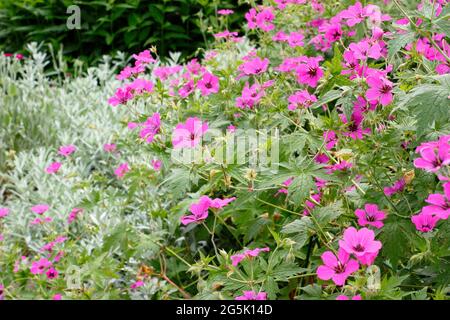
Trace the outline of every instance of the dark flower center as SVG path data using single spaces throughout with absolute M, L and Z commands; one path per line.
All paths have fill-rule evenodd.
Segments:
M 195 140 L 195 134 L 193 133 L 191 133 L 190 138 L 191 140 Z
M 341 274 L 339 273 L 344 273 L 345 271 L 345 265 L 341 264 L 341 262 L 338 262 L 338 264 L 335 268 L 334 266 L 334 270 L 335 272 Z
M 392 88 L 391 87 L 387 85 L 383 85 L 380 90 L 380 93 L 385 94 L 389 93 L 389 91 L 390 93 Z
M 372 222 L 376 221 L 376 218 L 374 216 L 370 215 L 366 215 L 366 220 L 370 222 Z
M 310 67 L 308 71 L 308 75 L 311 77 L 315 77 L 317 73 L 317 68 L 313 67 L 315 68 Z
M 357 252 L 363 252 L 365 250 L 363 246 L 360 244 L 357 245 L 352 248 Z

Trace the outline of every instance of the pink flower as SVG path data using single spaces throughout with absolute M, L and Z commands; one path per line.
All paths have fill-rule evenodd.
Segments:
M 115 151 L 117 146 L 115 145 L 117 144 L 104 144 L 103 147 L 104 151 L 109 152 L 113 152 Z
M 130 287 L 132 289 L 136 289 L 140 287 L 144 286 L 145 283 L 144 282 L 139 280 L 140 281 L 137 281 L 131 284 Z
M 181 217 L 181 222 L 183 225 L 187 225 L 191 223 L 200 223 L 205 220 L 208 216 L 208 210 L 210 206 L 211 202 L 210 198 L 206 196 L 202 196 L 199 200 L 199 202 L 197 203 L 192 204 L 189 209 L 192 214 L 190 215 L 186 215 Z
M 337 143 L 337 139 L 336 134 L 333 130 L 328 130 L 324 132 L 323 137 L 325 141 L 326 145 L 325 146 L 327 150 L 332 150 L 330 149 L 334 148 Z
M 64 146 L 61 146 L 59 149 L 58 154 L 62 155 L 62 156 L 66 157 L 70 155 L 74 152 L 75 152 L 77 148 L 73 145 L 68 145 Z
M 8 216 L 10 211 L 9 208 L 1 207 L 0 208 L 0 218 L 4 218 L 4 217 Z
M 219 90 L 219 79 L 215 76 L 209 72 L 205 72 L 202 77 L 197 83 L 197 88 L 199 88 L 203 96 L 207 96 L 212 93 L 217 93 Z
M 199 223 L 205 220 L 208 216 L 208 212 L 209 208 L 220 209 L 227 205 L 236 199 L 235 197 L 225 199 L 221 199 L 217 198 L 216 199 L 212 199 L 207 196 L 202 196 L 197 203 L 193 203 L 190 208 L 191 215 L 186 215 L 181 217 L 181 224 L 186 225 L 194 222 Z
M 83 209 L 79 208 L 73 208 L 69 214 L 68 219 L 68 223 L 70 224 L 74 222 L 77 218 L 83 211 Z
M 45 171 L 49 174 L 53 174 L 57 173 L 60 169 L 62 165 L 62 163 L 58 162 L 53 162 L 47 167 Z
M 401 178 L 394 183 L 393 186 L 387 187 L 384 188 L 384 194 L 389 197 L 390 197 L 396 193 L 403 191 L 404 187 L 406 186 L 406 182 L 404 178 Z
M 57 301 L 62 300 L 62 294 L 58 294 L 60 293 L 56 294 L 52 297 L 52 300 Z
M 288 41 L 289 46 L 294 48 L 300 46 L 304 46 L 304 41 L 303 43 L 304 37 L 303 33 L 299 32 L 291 32 L 287 38 L 287 43 Z
M 294 179 L 292 176 L 291 178 L 289 178 L 282 183 L 283 186 L 285 187 L 289 187 L 292 183 Z M 286 188 L 282 188 L 280 189 L 279 189 L 277 193 L 281 193 L 288 194 L 288 189 Z
M 328 280 L 332 279 L 335 284 L 339 286 L 343 286 L 347 278 L 353 273 L 359 269 L 359 265 L 357 261 L 353 259 L 350 259 L 350 255 L 345 251 L 341 247 L 338 252 L 338 256 L 336 257 L 333 252 L 329 251 L 324 252 L 321 257 L 324 265 L 319 266 L 317 270 L 317 277 L 323 280 Z
M 420 153 L 421 157 L 414 160 L 414 165 L 416 168 L 423 169 L 428 172 L 438 172 L 441 168 L 450 164 L 450 144 L 448 143 L 448 139 L 444 139 L 440 138 L 439 141 L 432 144 L 420 146 L 418 147 L 416 152 Z
M 361 227 L 362 226 L 370 225 L 378 229 L 379 229 L 384 225 L 382 221 L 386 218 L 386 215 L 384 211 L 378 210 L 378 206 L 375 204 L 367 204 L 366 203 L 364 211 L 363 209 L 356 209 L 355 214 L 358 218 L 358 223 Z
M 234 11 L 230 9 L 221 9 L 216 12 L 220 15 L 225 15 L 223 16 L 229 15 L 234 13 Z
M 256 83 L 249 87 L 249 83 L 247 81 L 244 88 L 243 87 L 242 95 L 236 99 L 236 106 L 239 108 L 243 109 L 247 108 L 252 109 L 259 101 L 265 94 L 264 88 L 258 84 Z
M 154 170 L 159 171 L 161 169 L 162 165 L 162 161 L 157 159 L 155 159 L 151 161 L 151 164 Z
M 0 284 L 0 300 L 3 300 L 4 298 L 4 288 L 3 284 Z
M 108 99 L 108 103 L 112 106 L 116 106 L 120 104 L 126 104 L 129 100 L 133 99 L 132 89 L 129 85 L 124 88 L 118 88 L 115 93 L 114 96 Z
M 130 169 L 128 163 L 123 163 L 119 165 L 119 166 L 114 172 L 118 179 L 123 178 L 123 177 Z
M 201 141 L 202 136 L 207 132 L 208 128 L 208 124 L 195 117 L 189 117 L 185 123 L 179 123 L 176 127 L 173 133 L 172 138 L 172 142 L 174 149 L 183 148 L 192 148 L 198 145 Z
M 372 230 L 365 228 L 358 230 L 353 227 L 348 227 L 344 232 L 343 240 L 340 240 L 339 243 L 340 248 L 344 249 L 348 254 L 354 254 L 362 264 L 371 264 L 381 248 L 382 244 L 380 241 L 374 240 L 375 236 L 374 232 Z
M 350 300 L 350 298 L 348 296 L 344 295 L 340 295 L 338 296 L 337 296 L 336 300 Z M 356 295 L 352 297 L 351 300 L 362 300 L 362 299 L 361 295 Z
M 141 94 L 144 92 L 150 93 L 153 92 L 153 88 L 154 86 L 152 82 L 148 80 L 144 79 L 136 78 L 132 83 L 128 85 L 128 89 L 129 87 L 133 93 L 134 94 Z
M 432 231 L 436 225 L 436 223 L 440 220 L 438 216 L 436 216 L 429 214 L 424 213 L 420 213 L 420 214 L 412 216 L 411 220 L 415 225 L 417 230 L 426 233 Z
M 426 206 L 422 209 L 422 213 L 427 214 L 434 215 L 441 219 L 447 219 L 450 215 L 450 182 L 448 182 L 443 184 L 444 194 L 430 194 L 425 201 L 431 205 Z
M 189 96 L 193 91 L 194 93 L 195 86 L 194 81 L 191 79 L 186 83 L 178 90 L 178 94 L 183 98 L 185 98 Z
M 31 267 L 30 270 L 31 273 L 36 275 L 37 274 L 42 274 L 47 271 L 46 270 L 52 266 L 52 263 L 46 259 L 44 258 L 42 258 L 38 261 L 33 262 Z
M 340 162 L 333 165 L 328 166 L 327 169 L 327 173 L 330 174 L 336 171 L 348 171 L 352 168 L 353 164 L 345 160 L 341 160 Z
M 264 248 L 256 248 L 252 250 L 248 249 L 241 253 L 233 255 L 230 257 L 233 266 L 237 266 L 240 262 L 246 258 L 249 259 L 251 259 L 258 256 L 261 252 L 269 252 L 270 250 L 270 248 L 266 247 Z
M 377 102 L 381 103 L 381 105 L 385 106 L 390 104 L 393 100 L 393 96 L 392 92 L 393 84 L 392 82 L 382 77 L 371 77 L 373 76 L 367 78 L 367 82 L 369 86 L 369 88 L 366 93 L 367 99 L 372 102 Z
M 269 63 L 269 59 L 265 58 L 266 59 L 262 59 L 258 57 L 256 57 L 242 64 L 238 67 L 238 69 L 241 73 L 238 75 L 238 79 L 244 76 L 254 75 L 258 75 L 263 73 L 267 70 Z
M 154 136 L 159 132 L 161 124 L 160 115 L 159 113 L 155 113 L 150 117 L 143 123 L 139 125 L 142 127 L 139 133 L 140 138 L 144 140 L 148 143 L 149 143 L 153 142 Z
M 238 296 L 234 299 L 237 300 L 267 300 L 267 293 L 263 292 L 259 292 L 257 293 L 254 291 L 243 291 L 243 295 L 242 296 Z
M 145 64 L 155 63 L 156 61 L 152 56 L 150 51 L 149 50 L 145 50 L 141 52 L 137 55 L 135 54 L 134 53 L 132 57 L 136 60 L 135 65 L 140 66 L 138 65 Z
M 360 23 L 364 20 L 367 15 L 365 8 L 363 8 L 362 3 L 358 2 L 354 4 L 356 5 L 349 6 L 348 9 L 341 12 L 340 17 L 347 20 L 346 21 L 348 26 L 351 27 L 355 26 L 355 25 Z
M 116 79 L 121 80 L 125 80 L 137 74 L 141 73 L 145 71 L 145 66 L 138 63 L 135 63 L 135 66 L 133 67 L 128 66 L 123 69 L 120 73 L 120 74 L 116 76 Z
M 39 218 L 34 219 L 30 224 L 33 225 L 41 225 L 47 222 L 51 222 L 54 220 L 50 217 L 44 217 L 43 219 Z
M 32 207 L 31 210 L 32 211 L 37 214 L 41 215 L 47 211 L 48 211 L 49 207 L 48 205 L 44 204 L 39 204 Z
M 311 95 L 307 90 L 302 90 L 294 93 L 294 95 L 289 96 L 288 100 L 289 102 L 288 109 L 290 110 L 294 110 L 298 108 L 307 107 L 308 107 L 313 103 L 317 101 L 317 99 L 315 95 Z
M 325 32 L 325 38 L 331 43 L 338 41 L 342 38 L 343 32 L 341 25 L 342 24 L 336 23 L 332 23 L 334 24 L 328 24 L 324 26 L 321 26 L 319 30 L 322 32 Z
M 312 87 L 316 87 L 318 82 L 322 77 L 324 75 L 323 70 L 319 67 L 319 62 L 323 60 L 323 57 L 305 57 L 305 63 L 301 64 L 296 68 L 297 80 L 300 84 L 304 84 L 308 85 Z
M 357 43 L 352 43 L 349 45 L 349 49 L 353 52 L 353 56 L 357 59 L 362 60 L 367 60 L 367 58 L 372 58 L 376 60 L 380 58 L 382 56 L 381 52 L 381 48 L 377 41 L 373 44 L 369 43 L 369 41 L 365 40 L 363 40 Z
M 58 272 L 57 270 L 53 268 L 49 268 L 46 273 L 47 278 L 51 280 L 52 279 L 56 279 L 58 276 Z
M 225 30 L 222 32 L 214 34 L 214 36 L 216 39 L 223 38 L 234 38 L 238 36 L 238 32 L 231 32 L 227 30 Z

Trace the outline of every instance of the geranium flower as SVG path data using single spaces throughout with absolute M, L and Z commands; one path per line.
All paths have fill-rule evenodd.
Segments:
M 45 258 L 41 258 L 40 260 L 33 262 L 31 267 L 30 270 L 31 273 L 36 275 L 37 274 L 42 274 L 47 271 L 46 270 L 52 266 L 52 263 L 48 260 Z
M 359 269 L 359 265 L 357 261 L 353 259 L 350 259 L 350 255 L 344 250 L 340 247 L 337 258 L 334 253 L 330 251 L 324 252 L 321 256 L 324 265 L 319 266 L 317 270 L 317 277 L 323 280 L 328 280 L 332 279 L 335 284 L 339 286 L 343 286 L 347 278 L 353 273 Z
M 385 195 L 389 197 L 396 193 L 403 191 L 406 185 L 406 182 L 404 178 L 400 178 L 402 179 L 397 180 L 393 185 L 389 187 L 385 187 L 383 190 Z
M 31 210 L 32 211 L 37 214 L 41 215 L 47 211 L 48 211 L 49 207 L 47 204 L 39 204 L 32 207 Z
M 8 216 L 10 211 L 9 208 L 1 207 L 0 208 L 0 218 L 4 218 L 4 217 Z
M 225 199 L 221 199 L 217 198 L 216 199 L 212 199 L 207 196 L 202 196 L 197 203 L 192 204 L 189 209 L 192 214 L 190 215 L 186 215 L 181 217 L 181 224 L 186 225 L 194 222 L 199 223 L 205 220 L 208 216 L 208 212 L 209 208 L 219 209 L 225 206 L 236 199 L 235 197 Z
M 420 153 L 421 157 L 414 160 L 414 166 L 417 168 L 423 169 L 428 172 L 438 172 L 441 168 L 450 164 L 450 145 L 446 139 L 439 139 L 439 141 L 431 145 L 419 146 L 416 151 Z
M 114 173 L 119 179 L 124 177 L 124 176 L 130 169 L 129 164 L 127 163 L 121 163 L 118 168 L 114 171 Z
M 52 300 L 57 301 L 62 300 L 62 294 L 58 294 L 60 293 L 53 295 Z
M 150 50 L 145 50 L 137 54 L 138 55 L 134 54 L 133 55 L 132 57 L 137 61 L 135 61 L 135 65 L 140 66 L 138 65 L 154 63 L 157 61 L 152 57 Z
M 393 84 L 392 82 L 382 77 L 373 77 L 371 76 L 367 78 L 367 82 L 369 86 L 369 88 L 366 93 L 367 99 L 372 102 L 379 102 L 381 105 L 386 106 L 390 104 L 393 100 L 393 93 L 392 95 Z
M 115 93 L 114 96 L 108 99 L 108 103 L 112 106 L 116 106 L 120 104 L 126 104 L 129 100 L 133 99 L 134 95 L 132 93 L 132 88 L 128 86 L 124 87 L 126 88 L 118 88 Z
M 225 15 L 223 16 L 229 15 L 234 13 L 234 11 L 230 9 L 221 9 L 216 12 L 220 15 Z
M 138 288 L 144 286 L 145 283 L 143 281 L 139 280 L 135 282 L 130 285 L 130 288 L 133 289 L 133 290 Z
M 386 213 L 380 210 L 379 210 L 377 205 L 375 204 L 366 204 L 363 211 L 363 209 L 357 209 L 355 210 L 355 214 L 358 218 L 358 223 L 361 227 L 362 226 L 370 225 L 376 228 L 380 229 L 384 224 L 382 221 L 386 218 Z
M 288 108 L 290 110 L 294 110 L 298 108 L 304 107 L 308 107 L 313 103 L 317 101 L 317 99 L 315 95 L 311 95 L 307 90 L 302 90 L 296 92 L 288 98 L 289 103 Z
M 68 223 L 70 224 L 74 222 L 78 216 L 79 215 L 83 212 L 83 209 L 79 208 L 73 208 L 69 214 L 68 219 Z
M 241 96 L 236 99 L 236 106 L 239 108 L 244 109 L 246 108 L 253 109 L 253 108 L 265 94 L 264 88 L 258 84 L 257 83 L 253 84 L 250 88 L 248 81 L 246 83 L 242 91 L 242 92 Z
M 372 44 L 367 40 L 363 40 L 357 43 L 350 43 L 349 48 L 352 52 L 354 57 L 357 59 L 365 61 L 368 58 L 372 58 L 376 60 L 380 58 L 382 56 L 381 49 L 380 45 L 376 42 Z
M 189 96 L 195 89 L 195 85 L 193 80 L 191 79 L 183 85 L 178 91 L 178 94 L 183 98 L 185 98 Z
M 304 46 L 304 37 L 303 33 L 299 32 L 291 32 L 287 38 L 287 41 L 290 47 L 294 48 L 300 46 Z
M 297 69 L 296 67 L 297 80 L 300 84 L 304 84 L 308 85 L 312 87 L 316 87 L 318 82 L 324 75 L 323 70 L 319 67 L 319 62 L 323 60 L 323 57 L 307 57 L 303 60 L 306 62 L 298 65 Z
M 447 219 L 450 215 L 450 182 L 443 184 L 444 194 L 430 194 L 425 201 L 431 205 L 426 206 L 422 209 L 422 213 L 427 214 L 435 215 L 441 219 Z
M 207 96 L 211 94 L 212 93 L 217 93 L 219 90 L 219 79 L 215 76 L 209 72 L 205 72 L 202 77 L 197 83 L 197 88 L 199 88 L 203 96 Z
M 337 141 L 337 137 L 335 131 L 331 130 L 328 130 L 324 132 L 323 137 L 325 141 L 325 146 L 327 150 L 330 150 L 336 146 L 338 139 Z
M 270 248 L 266 247 L 265 248 L 261 248 L 249 249 L 246 250 L 242 253 L 236 254 L 231 256 L 230 258 L 233 266 L 237 266 L 240 262 L 246 258 L 249 259 L 251 259 L 258 256 L 261 252 L 269 252 L 270 250 Z
M 103 147 L 104 151 L 109 152 L 113 152 L 115 151 L 117 147 L 116 144 L 104 144 Z
M 267 293 L 265 292 L 260 292 L 256 293 L 255 291 L 243 291 L 243 295 L 242 296 L 238 296 L 234 299 L 237 300 L 267 300 Z
M 341 18 L 346 19 L 346 22 L 349 27 L 352 27 L 360 23 L 364 20 L 367 15 L 365 8 L 364 8 L 360 2 L 358 2 L 354 4 L 356 5 L 349 6 L 348 9 L 341 12 L 340 15 Z
M 62 163 L 58 162 L 53 162 L 45 169 L 46 173 L 50 174 L 54 174 L 58 172 L 60 169 L 62 165 Z
M 139 133 L 140 138 L 144 140 L 148 143 L 152 143 L 155 136 L 159 132 L 161 124 L 160 115 L 159 113 L 154 113 L 152 116 L 147 119 L 144 123 L 140 124 L 141 128 L 140 132 Z
M 57 270 L 53 268 L 49 268 L 46 273 L 47 278 L 51 280 L 51 279 L 55 279 L 57 278 L 59 273 L 58 272 Z
M 151 161 L 151 164 L 153 168 L 155 171 L 159 171 L 161 169 L 162 165 L 162 161 L 157 159 L 155 159 Z
M 349 297 L 345 295 L 340 295 L 338 296 L 337 296 L 336 300 L 350 300 L 350 297 Z M 352 297 L 351 300 L 362 300 L 362 299 L 361 295 L 356 295 Z
M 417 230 L 426 233 L 432 231 L 436 225 L 436 223 L 441 219 L 437 216 L 436 216 L 429 214 L 424 213 L 420 213 L 420 214 L 412 216 L 411 220 L 414 224 Z
M 63 155 L 61 156 L 67 157 L 72 154 L 72 153 L 76 151 L 77 148 L 73 145 L 68 145 L 64 146 L 61 146 L 59 149 L 58 154 Z
M 344 249 L 348 254 L 354 254 L 362 264 L 371 264 L 381 248 L 383 244 L 379 241 L 375 240 L 375 235 L 373 231 L 369 229 L 365 228 L 358 230 L 353 227 L 348 227 L 344 232 L 343 240 L 339 240 L 339 244 L 340 248 Z
M 183 148 L 192 148 L 198 145 L 201 141 L 202 136 L 207 132 L 208 128 L 208 124 L 195 117 L 189 117 L 185 123 L 179 123 L 176 127 L 173 133 L 172 138 L 172 142 L 174 149 Z
M 238 69 L 241 73 L 237 77 L 238 79 L 244 76 L 254 75 L 258 75 L 265 72 L 267 70 L 269 63 L 269 59 L 266 58 L 262 59 L 258 57 L 256 57 L 252 59 L 245 62 L 238 67 Z

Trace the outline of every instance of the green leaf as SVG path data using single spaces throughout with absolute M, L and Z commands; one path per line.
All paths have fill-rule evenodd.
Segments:
M 411 42 L 416 38 L 416 34 L 413 32 L 407 32 L 409 33 L 402 34 L 392 40 L 388 42 L 388 60 L 391 60 L 394 55 L 406 45 Z
M 318 101 L 311 105 L 311 107 L 312 109 L 320 107 L 323 105 L 333 101 L 341 97 L 343 93 L 343 91 L 339 90 L 331 90 L 327 92 L 318 100 Z
M 380 240 L 382 241 L 383 245 L 381 252 L 383 256 L 389 260 L 394 269 L 396 268 L 401 259 L 407 256 L 409 252 L 409 240 L 406 232 L 410 229 L 409 221 L 394 220 L 386 223 L 383 228 L 383 231 L 380 236 Z
M 308 217 L 303 217 L 296 220 L 286 225 L 282 228 L 281 233 L 292 235 L 291 240 L 296 241 L 296 247 L 300 248 L 304 246 L 308 240 L 309 234 L 308 229 L 312 229 L 312 220 Z

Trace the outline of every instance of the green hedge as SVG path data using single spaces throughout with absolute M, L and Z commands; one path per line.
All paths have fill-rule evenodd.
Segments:
M 88 1 L 58 0 L 1 0 L 0 5 L 0 50 L 7 52 L 20 52 L 26 43 L 33 41 L 48 42 L 57 47 L 62 43 L 65 55 L 84 58 L 91 61 L 103 54 L 117 51 L 134 52 L 153 45 L 157 46 L 159 53 L 164 56 L 170 51 L 181 51 L 185 56 L 193 54 L 198 47 L 204 47 L 211 35 L 207 32 L 210 27 L 217 28 L 221 22 L 217 19 L 216 10 L 224 8 L 232 8 L 237 12 L 228 18 L 229 27 L 238 28 L 242 20 L 246 8 L 239 8 L 238 0 L 174 0 L 110 0 Z M 69 30 L 65 24 L 70 15 L 66 11 L 70 5 L 78 5 L 81 10 L 81 30 Z

